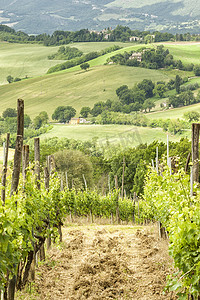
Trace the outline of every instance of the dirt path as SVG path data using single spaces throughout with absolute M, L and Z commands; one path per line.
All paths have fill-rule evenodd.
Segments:
M 92 300 L 105 299 L 129 299 L 146 300 L 177 299 L 170 294 L 166 295 L 161 295 L 166 281 L 166 277 L 172 270 L 172 264 L 167 252 L 167 243 L 159 241 L 151 231 L 153 228 L 147 227 L 118 226 L 92 225 L 88 226 L 67 227 L 63 231 L 64 239 L 62 247 L 54 247 L 49 253 L 49 258 L 46 263 L 38 268 L 36 281 L 32 289 L 32 293 L 24 298 L 19 297 L 16 299 L 30 299 L 69 300 L 88 299 Z

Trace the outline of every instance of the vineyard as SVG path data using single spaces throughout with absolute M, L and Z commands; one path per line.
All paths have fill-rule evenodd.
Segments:
M 2 300 L 11 300 L 15 299 L 16 290 L 21 291 L 31 281 L 35 280 L 35 271 L 38 260 L 45 261 L 46 254 L 54 243 L 63 241 L 63 231 L 62 227 L 67 218 L 72 223 L 76 218 L 86 217 L 92 224 L 95 220 L 110 219 L 110 224 L 119 224 L 123 225 L 132 223 L 138 225 L 147 224 L 157 221 L 160 226 L 161 237 L 169 240 L 169 248 L 170 254 L 174 261 L 176 272 L 172 271 L 165 286 L 165 297 L 160 290 L 164 281 L 159 284 L 159 291 L 151 291 L 159 296 L 148 296 L 148 292 L 142 298 L 138 296 L 137 286 L 135 286 L 135 295 L 128 293 L 116 294 L 118 287 L 115 282 L 121 282 L 122 286 L 131 285 L 130 273 L 134 271 L 129 268 L 127 258 L 123 251 L 119 252 L 120 243 L 116 244 L 120 237 L 116 237 L 107 232 L 104 239 L 95 237 L 95 243 L 102 244 L 102 252 L 107 259 L 98 260 L 96 265 L 100 271 L 106 273 L 109 268 L 114 268 L 111 283 L 107 284 L 105 277 L 102 290 L 97 285 L 97 296 L 102 294 L 103 289 L 105 295 L 104 299 L 158 299 L 200 299 L 200 206 L 199 201 L 200 195 L 198 187 L 199 175 L 198 153 L 200 124 L 193 124 L 192 166 L 190 171 L 178 168 L 178 157 L 173 164 L 167 156 L 168 167 L 165 163 L 166 158 L 159 162 L 156 156 L 156 167 L 150 167 L 146 178 L 144 190 L 144 195 L 139 198 L 134 195 L 133 199 L 126 197 L 122 188 L 118 188 L 117 179 L 115 189 L 109 191 L 108 195 L 101 195 L 96 191 L 88 190 L 86 182 L 84 190 L 69 189 L 67 185 L 67 177 L 65 183 L 56 171 L 54 155 L 47 156 L 47 165 L 41 167 L 40 160 L 40 143 L 39 138 L 34 138 L 34 164 L 29 163 L 29 145 L 23 145 L 23 128 L 24 106 L 23 100 L 18 100 L 18 126 L 12 176 L 7 176 L 9 133 L 7 137 L 7 142 L 4 146 L 4 159 L 2 177 L 0 213 L 0 287 Z M 79 294 L 79 287 L 74 288 L 75 292 L 74 297 L 70 295 L 69 299 L 99 299 L 91 296 L 91 283 L 97 273 L 90 269 L 86 273 L 86 265 L 79 277 L 80 282 L 86 281 L 84 274 L 89 277 L 84 297 Z M 134 236 L 136 242 L 129 248 L 136 248 L 147 239 L 148 248 L 149 250 L 151 242 L 146 235 L 139 233 Z M 82 233 L 78 233 L 75 239 L 80 245 L 83 241 Z M 73 247 L 73 241 L 68 240 L 68 248 Z M 143 259 L 154 254 L 149 251 L 147 255 L 143 255 Z M 115 259 L 110 256 L 116 251 Z M 64 255 L 69 255 L 67 248 Z M 155 244 L 153 252 L 157 252 Z M 143 261 L 141 257 L 139 261 L 142 265 Z M 116 272 L 120 272 L 119 279 Z M 111 285 L 114 290 L 111 294 Z M 129 274 L 125 277 L 124 273 Z

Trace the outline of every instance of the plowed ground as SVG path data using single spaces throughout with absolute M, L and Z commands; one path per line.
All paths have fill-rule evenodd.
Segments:
M 16 299 L 57 300 L 79 300 L 118 299 L 157 300 L 178 299 L 172 293 L 163 295 L 163 291 L 166 281 L 166 276 L 173 271 L 172 262 L 168 254 L 168 246 L 166 241 L 160 241 L 155 233 L 155 228 L 150 227 L 146 227 L 99 225 L 88 225 L 86 226 L 72 226 L 63 228 L 63 242 L 61 246 L 53 246 L 49 252 L 47 261 L 38 267 L 35 283 L 28 287 L 29 293 L 21 292 Z

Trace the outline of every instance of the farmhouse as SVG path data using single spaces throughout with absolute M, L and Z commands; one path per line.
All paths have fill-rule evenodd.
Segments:
M 143 39 L 136 36 L 133 36 L 129 38 L 130 42 L 139 41 Z
M 128 58 L 131 59 L 135 59 L 140 62 L 142 61 L 142 53 L 140 52 L 136 52 L 132 53 L 132 55 Z
M 87 123 L 86 119 L 82 118 L 71 118 L 71 120 L 69 122 L 70 125 L 76 125 L 80 124 Z

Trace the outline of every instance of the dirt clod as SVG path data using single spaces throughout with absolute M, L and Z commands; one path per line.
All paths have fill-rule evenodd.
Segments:
M 35 283 L 35 294 L 33 299 L 38 300 L 83 300 L 87 299 L 91 300 L 108 299 L 123 300 L 127 299 L 144 300 L 171 300 L 177 298 L 171 294 L 162 294 L 166 281 L 166 275 L 172 272 L 172 262 L 168 255 L 167 245 L 167 241 L 161 241 L 145 227 L 145 229 L 136 231 L 128 227 L 124 226 L 122 231 L 119 226 L 114 226 L 99 225 L 95 226 L 91 226 L 89 231 L 86 226 L 80 226 L 77 231 L 72 227 L 63 229 L 63 246 L 61 249 L 54 247 L 50 250 L 49 255 L 50 259 L 37 269 L 38 274 Z M 30 295 L 24 293 L 25 299 L 30 299 Z

